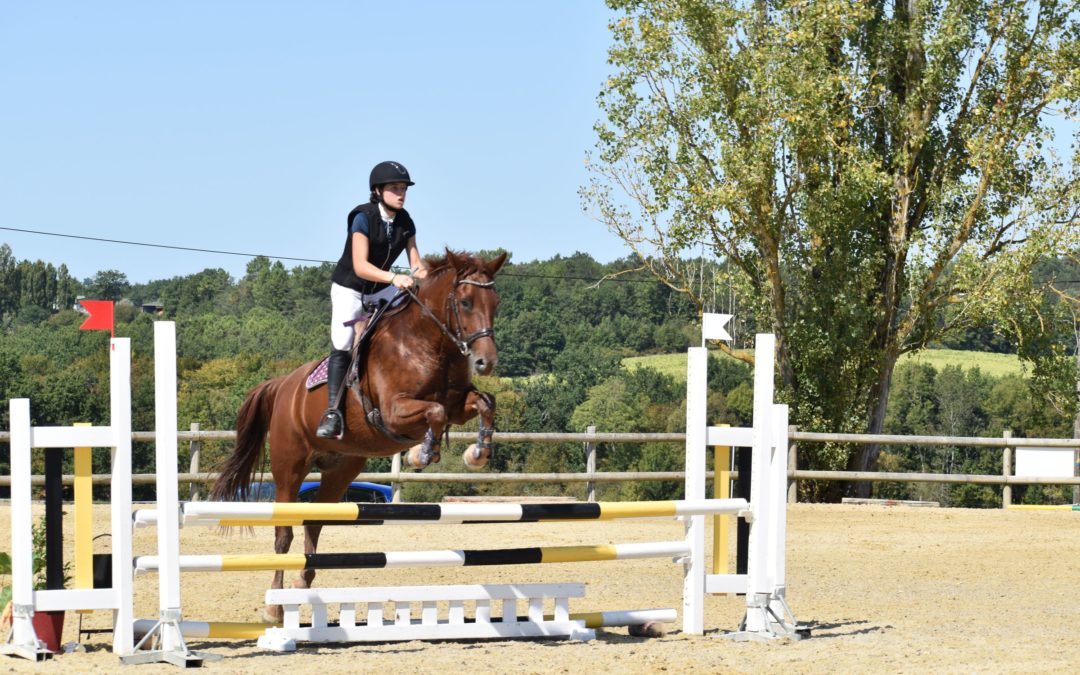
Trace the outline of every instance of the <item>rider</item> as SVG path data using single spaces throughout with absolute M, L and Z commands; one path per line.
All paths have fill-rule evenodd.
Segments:
M 343 252 L 332 275 L 331 296 L 332 303 L 331 350 L 327 372 L 328 407 L 315 434 L 322 438 L 340 438 L 344 431 L 344 420 L 339 403 L 335 405 L 350 363 L 352 347 L 357 330 L 362 330 L 363 324 L 357 321 L 365 312 L 365 307 L 388 301 L 400 290 L 414 286 L 414 277 L 421 280 L 428 274 L 417 248 L 414 222 L 403 207 L 408 187 L 415 185 L 404 166 L 396 162 L 387 161 L 376 164 L 369 176 L 370 202 L 355 207 L 347 216 L 348 233 Z M 407 250 L 411 274 L 393 273 L 390 268 L 403 250 Z

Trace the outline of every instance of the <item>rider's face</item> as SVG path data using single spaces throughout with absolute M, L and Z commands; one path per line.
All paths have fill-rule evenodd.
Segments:
M 403 208 L 408 187 L 407 183 L 403 182 L 387 183 L 381 187 L 383 201 L 391 209 L 399 210 Z

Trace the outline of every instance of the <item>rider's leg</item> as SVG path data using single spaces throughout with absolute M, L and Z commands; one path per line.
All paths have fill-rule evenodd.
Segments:
M 334 350 L 330 353 L 327 372 L 328 407 L 315 434 L 321 438 L 336 438 L 342 436 L 344 429 L 344 420 L 341 412 L 342 406 L 339 398 L 351 359 L 351 353 L 347 350 Z
M 329 356 L 327 389 L 328 397 L 328 407 L 322 418 L 316 431 L 316 435 L 321 438 L 340 437 L 344 430 L 344 421 L 339 398 L 351 357 L 350 349 L 352 345 L 354 333 L 352 321 L 362 309 L 362 297 L 360 293 L 334 283 L 331 287 L 332 313 L 331 326 L 331 336 L 332 350 Z

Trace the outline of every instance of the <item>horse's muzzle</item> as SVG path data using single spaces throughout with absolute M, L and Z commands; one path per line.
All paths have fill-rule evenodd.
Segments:
M 469 358 L 471 368 L 474 374 L 481 375 L 488 375 L 494 368 L 497 362 L 497 356 L 494 354 L 486 355 L 488 354 L 472 353 Z

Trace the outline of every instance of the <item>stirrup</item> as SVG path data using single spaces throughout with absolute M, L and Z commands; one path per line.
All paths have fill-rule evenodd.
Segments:
M 340 440 L 343 435 L 343 428 L 344 426 L 342 414 L 337 409 L 328 409 L 323 416 L 316 431 L 316 436 L 320 438 L 335 438 Z

